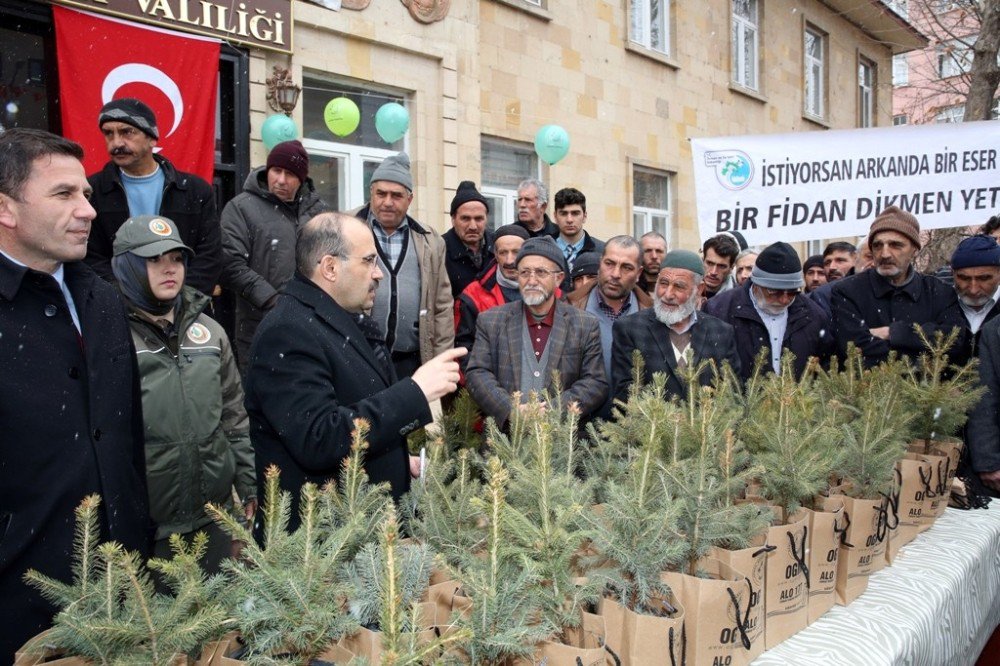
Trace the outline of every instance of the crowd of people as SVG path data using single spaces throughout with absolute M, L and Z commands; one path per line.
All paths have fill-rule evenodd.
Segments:
M 52 622 L 53 608 L 21 580 L 28 568 L 69 581 L 73 548 L 73 510 L 90 493 L 102 495 L 101 534 L 145 555 L 168 556 L 171 533 L 209 535 L 209 551 L 204 566 L 212 572 L 239 547 L 217 529 L 203 507 L 213 501 L 252 520 L 258 514 L 258 493 L 269 465 L 281 468 L 281 484 L 295 498 L 304 482 L 323 483 L 338 475 L 359 417 L 369 422 L 365 468 L 372 481 L 386 483 L 398 499 L 421 472 L 421 461 L 408 453 L 407 436 L 433 420 L 432 405 L 449 402 L 463 385 L 484 413 L 502 426 L 531 395 L 561 391 L 558 405 L 574 407 L 583 419 L 611 418 L 615 398 L 624 398 L 633 380 L 634 352 L 643 357 L 645 378 L 664 372 L 668 396 L 685 397 L 685 368 L 712 361 L 745 379 L 765 347 L 764 372 L 782 372 L 782 355 L 795 354 L 794 373 L 802 373 L 809 357 L 825 364 L 843 356 L 849 343 L 873 366 L 893 353 L 914 359 L 923 349 L 915 324 L 926 334 L 960 332 L 952 349 L 952 361 L 963 362 L 978 355 L 988 391 L 966 429 L 970 466 L 989 492 L 1000 492 L 1000 218 L 963 240 L 950 258 L 953 284 L 920 272 L 914 266 L 923 240 L 918 220 L 911 213 L 890 206 L 876 215 L 867 236 L 857 247 L 846 241 L 804 261 L 784 242 L 749 249 L 739 233 L 709 237 L 698 251 L 672 248 L 658 232 L 596 240 L 588 232 L 586 195 L 573 187 L 553 196 L 553 222 L 545 183 L 529 177 L 518 186 L 517 219 L 494 230 L 487 229 L 491 203 L 470 180 L 458 184 L 450 210 L 451 229 L 442 235 L 409 215 L 415 189 L 410 163 L 404 152 L 384 160 L 371 175 L 370 203 L 354 214 L 334 211 L 314 192 L 307 153 L 298 141 L 278 143 L 219 215 L 210 186 L 154 151 L 159 136 L 155 115 L 135 99 L 114 100 L 101 109 L 95 131 L 103 132 L 111 159 L 100 172 L 86 176 L 77 143 L 39 130 L 10 129 L 0 135 L 0 661 Z M 235 346 L 211 314 L 212 297 L 225 288 L 237 296 Z M 697 380 L 713 379 L 710 364 Z

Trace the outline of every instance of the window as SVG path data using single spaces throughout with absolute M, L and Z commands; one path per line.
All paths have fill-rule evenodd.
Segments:
M 758 0 L 732 0 L 732 28 L 731 45 L 733 82 L 752 90 L 758 90 L 758 71 L 759 67 L 758 36 L 759 32 L 758 5 Z
M 893 55 L 893 67 L 892 82 L 893 86 L 906 86 L 909 82 L 909 62 L 906 54 Z
M 858 127 L 873 127 L 875 123 L 875 78 L 876 68 L 873 62 L 864 58 L 860 58 L 858 66 Z
M 938 78 L 946 78 L 966 73 L 970 70 L 973 56 L 970 44 L 958 38 L 938 45 L 937 49 L 938 67 Z
M 931 9 L 936 14 L 942 14 L 959 8 L 962 3 L 958 0 L 932 0 L 931 5 Z
M 806 28 L 804 38 L 805 100 L 805 113 L 816 118 L 824 118 L 826 111 L 825 105 L 826 83 L 826 36 L 811 28 Z
M 935 118 L 935 123 L 958 123 L 963 121 L 965 108 L 964 105 L 956 105 L 958 106 L 947 107 L 938 111 Z
M 482 137 L 481 142 L 482 164 L 482 193 L 490 202 L 488 220 L 488 227 L 493 230 L 500 226 L 516 222 L 516 211 L 517 185 L 526 178 L 541 178 L 539 160 L 531 145 L 501 139 Z
M 630 41 L 649 49 L 666 55 L 670 55 L 669 32 L 669 24 L 668 19 L 670 8 L 670 0 L 631 0 L 630 9 Z
M 908 18 L 908 0 L 885 0 L 886 4 L 900 16 L 904 18 Z
M 384 103 L 395 102 L 406 105 L 406 101 L 402 94 L 326 80 L 318 75 L 305 73 L 303 79 L 303 144 L 310 156 L 310 176 L 319 195 L 335 210 L 350 210 L 363 206 L 368 200 L 371 175 L 380 163 L 387 157 L 405 149 L 404 138 L 390 145 L 383 141 L 376 131 L 374 118 L 377 111 Z M 331 133 L 323 120 L 325 107 L 330 100 L 341 96 L 349 98 L 357 104 L 361 118 L 358 128 L 346 137 L 339 137 Z
M 909 123 L 908 114 L 899 114 L 893 116 L 893 126 L 897 126 L 906 125 Z
M 656 231 L 665 237 L 672 248 L 674 244 L 673 231 L 673 218 L 671 188 L 671 177 L 669 173 L 636 166 L 633 170 L 633 235 L 637 239 L 649 231 Z

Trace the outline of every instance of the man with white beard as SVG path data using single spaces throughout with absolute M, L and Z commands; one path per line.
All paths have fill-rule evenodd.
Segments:
M 517 276 L 521 299 L 482 312 L 477 319 L 475 340 L 466 370 L 466 387 L 485 414 L 494 418 L 501 427 L 505 425 L 514 406 L 513 394 L 520 392 L 520 402 L 525 404 L 533 393 L 542 396 L 554 388 L 557 373 L 561 391 L 559 403 L 565 408 L 574 403 L 584 419 L 602 406 L 608 394 L 608 386 L 603 359 L 599 323 L 595 316 L 556 299 L 556 291 L 566 272 L 565 256 L 551 237 L 540 236 L 527 240 L 521 247 L 516 258 Z
M 702 261 L 695 253 L 684 250 L 674 250 L 665 254 L 656 283 L 654 307 L 619 319 L 613 326 L 612 361 L 612 395 L 618 399 L 626 400 L 633 378 L 633 352 L 638 349 L 644 360 L 644 382 L 650 382 L 654 373 L 663 372 L 667 377 L 666 390 L 668 399 L 675 394 L 686 399 L 687 391 L 682 370 L 707 362 L 699 374 L 699 384 L 710 384 L 724 363 L 739 374 L 741 368 L 732 326 L 709 314 L 696 311 L 699 290 L 705 271 Z
M 787 351 L 794 355 L 794 375 L 800 378 L 811 357 L 817 357 L 824 366 L 836 349 L 830 321 L 820 306 L 801 293 L 805 284 L 800 258 L 788 243 L 776 242 L 763 250 L 757 257 L 747 284 L 720 294 L 705 304 L 703 312 L 716 316 L 734 327 L 741 368 L 740 376 L 744 382 L 755 372 L 755 363 L 760 350 L 766 347 L 771 351 L 761 371 L 781 373 L 781 356 Z

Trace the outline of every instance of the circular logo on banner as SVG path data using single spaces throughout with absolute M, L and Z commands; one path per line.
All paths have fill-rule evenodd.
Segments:
M 190 341 L 196 344 L 206 344 L 211 338 L 211 334 L 206 327 L 197 323 L 195 323 L 188 329 L 187 336 Z
M 716 176 L 721 185 L 731 190 L 738 190 L 742 189 L 751 183 L 754 169 L 752 161 L 746 153 L 734 150 L 725 152 L 715 163 Z M 723 151 L 719 151 L 715 154 L 718 158 L 718 153 Z
M 164 220 L 160 218 L 155 218 L 149 222 L 149 228 L 151 232 L 159 236 L 170 236 L 172 232 L 170 225 Z

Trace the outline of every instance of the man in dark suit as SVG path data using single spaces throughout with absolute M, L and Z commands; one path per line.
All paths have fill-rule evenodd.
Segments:
M 763 347 L 769 348 L 770 354 L 762 368 L 763 372 L 780 372 L 782 355 L 787 351 L 795 356 L 794 369 L 796 377 L 802 376 L 810 357 L 816 357 L 825 365 L 836 349 L 829 319 L 819 306 L 801 293 L 805 284 L 801 263 L 795 250 L 787 243 L 777 242 L 764 249 L 758 256 L 747 284 L 720 294 L 705 304 L 703 311 L 734 326 L 741 369 L 740 376 L 745 382 L 753 374 L 757 355 Z
M 463 349 L 447 350 L 418 368 L 411 377 L 398 380 L 381 331 L 368 314 L 382 273 L 378 265 L 374 237 L 364 222 L 339 213 L 322 213 L 304 225 L 297 244 L 295 276 L 260 325 L 250 354 L 245 391 L 257 466 L 259 497 L 264 498 L 264 472 L 270 464 L 281 468 L 281 487 L 294 495 L 290 529 L 298 525 L 298 492 L 306 481 L 320 485 L 339 476 L 342 462 L 349 454 L 355 418 L 363 418 L 371 425 L 364 467 L 373 483 L 387 482 L 395 499 L 408 491 L 411 476 L 419 475 L 419 465 L 406 451 L 406 435 L 432 420 L 429 403 L 455 390 L 460 376 L 456 360 L 467 352 Z
M 466 372 L 466 387 L 484 412 L 502 426 L 506 423 L 514 404 L 512 394 L 520 391 L 522 403 L 527 401 L 531 393 L 541 394 L 553 388 L 553 374 L 558 372 L 562 390 L 560 403 L 565 407 L 575 402 L 584 419 L 602 405 L 609 391 L 603 363 L 599 325 L 595 317 L 556 299 L 556 290 L 565 273 L 565 257 L 551 237 L 537 237 L 524 242 L 517 259 L 518 279 L 522 302 L 513 302 L 483 312 L 478 318 L 476 337 Z
M 709 384 L 723 364 L 728 363 L 738 375 L 741 367 L 732 326 L 708 314 L 696 312 L 705 267 L 696 253 L 684 250 L 674 250 L 665 254 L 657 280 L 653 307 L 620 319 L 613 325 L 612 364 L 612 394 L 617 399 L 626 400 L 631 386 L 633 371 L 633 351 L 639 350 L 644 360 L 644 382 L 650 382 L 655 372 L 664 372 L 667 376 L 666 388 L 668 396 L 687 397 L 687 387 L 679 370 L 710 360 L 699 376 L 701 385 Z
M 56 609 L 22 580 L 29 568 L 69 584 L 74 546 L 74 510 L 87 495 L 100 494 L 101 537 L 145 554 L 151 535 L 147 502 L 141 404 L 135 357 L 124 308 L 117 291 L 83 263 L 95 210 L 87 200 L 90 190 L 82 163 L 83 149 L 77 144 L 40 130 L 12 128 L 0 135 L 0 310 L 0 546 L 0 663 L 11 663 L 16 648 L 50 625 Z

